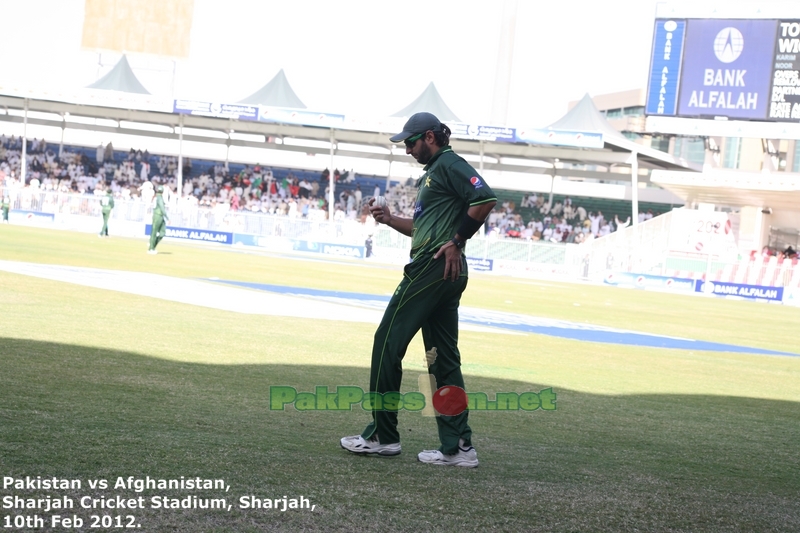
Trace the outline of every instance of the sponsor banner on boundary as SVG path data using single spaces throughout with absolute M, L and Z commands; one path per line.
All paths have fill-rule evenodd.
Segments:
M 233 245 L 255 246 L 278 252 L 291 252 L 294 248 L 291 240 L 285 237 L 267 236 L 233 233 Z
M 503 259 L 497 259 L 493 261 L 493 267 L 492 272 L 500 274 L 513 276 L 544 277 L 558 277 L 575 276 L 577 272 L 576 268 L 562 264 L 534 263 Z
M 259 237 L 255 235 L 233 233 L 233 244 L 236 245 L 257 246 L 261 246 L 258 242 Z
M 9 222 L 12 223 L 26 222 L 39 223 L 53 223 L 55 219 L 55 215 L 51 213 L 47 213 L 24 210 L 9 210 Z
M 166 237 L 208 242 L 214 242 L 222 244 L 233 244 L 233 234 L 229 232 L 223 232 L 207 230 L 202 230 L 190 228 L 170 227 L 166 227 Z M 145 229 L 145 235 L 149 236 L 152 232 L 152 224 L 146 224 Z
M 774 287 L 731 283 L 725 282 L 705 282 L 701 280 L 696 280 L 695 285 L 695 292 L 720 296 L 729 296 L 742 298 L 783 302 L 784 287 Z
M 403 265 L 408 264 L 411 260 L 408 249 L 404 248 L 382 247 L 375 246 L 373 249 L 373 255 L 369 258 L 381 262 L 399 265 Z
M 476 272 L 491 272 L 493 269 L 493 260 L 489 259 L 475 258 L 467 257 L 468 270 Z
M 792 287 L 788 288 L 784 291 L 784 297 L 783 304 L 788 305 L 800 307 L 800 287 Z
M 662 276 L 624 272 L 609 272 L 604 279 L 604 283 L 609 285 L 631 287 L 645 289 L 654 289 L 675 292 L 695 292 L 695 280 L 688 278 L 677 278 Z
M 329 255 L 360 258 L 364 258 L 366 254 L 363 246 L 346 245 L 329 243 L 320 243 L 312 241 L 295 240 L 279 237 L 234 233 L 232 237 L 232 244 L 236 245 L 255 246 L 268 249 L 272 251 L 288 252 L 295 251 L 322 253 Z M 405 255 L 407 263 L 408 252 L 404 250 L 401 252 Z
M 365 246 L 359 246 L 330 243 L 322 243 L 311 241 L 297 240 L 293 240 L 293 250 L 298 251 L 322 253 L 327 255 L 331 255 L 344 257 L 365 258 Z

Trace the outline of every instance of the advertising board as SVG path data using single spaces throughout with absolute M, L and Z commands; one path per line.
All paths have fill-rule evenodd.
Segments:
M 800 19 L 719 19 L 671 18 L 656 20 L 655 25 L 645 114 L 651 116 L 718 119 L 798 123 L 800 117 Z

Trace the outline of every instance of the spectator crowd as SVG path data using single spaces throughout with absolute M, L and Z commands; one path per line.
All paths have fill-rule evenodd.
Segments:
M 35 189 L 83 194 L 105 194 L 109 188 L 115 197 L 123 200 L 140 198 L 146 202 L 150 202 L 158 185 L 165 186 L 165 200 L 169 202 L 178 186 L 178 158 L 173 156 L 153 156 L 146 150 L 130 149 L 125 158 L 116 157 L 112 144 L 98 146 L 92 158 L 84 151 L 59 150 L 43 140 L 29 140 L 26 149 L 26 186 Z M 291 171 L 280 179 L 274 177 L 272 169 L 259 165 L 245 165 L 239 172 L 230 172 L 227 166 L 221 163 L 204 168 L 202 172 L 192 173 L 192 159 L 183 158 L 183 192 L 185 200 L 193 205 L 237 211 L 246 211 L 306 218 L 312 211 L 323 215 L 327 212 L 330 171 L 325 169 L 316 180 L 296 177 Z M 352 172 L 334 169 L 335 218 L 356 218 L 363 215 L 366 200 L 359 186 L 337 189 L 336 183 L 349 184 L 356 178 Z M 0 135 L 0 186 L 20 187 L 22 141 L 20 137 Z M 376 188 L 375 194 L 380 194 L 380 189 Z
M 151 203 L 158 185 L 165 186 L 165 201 L 173 200 L 177 185 L 179 159 L 173 156 L 153 156 L 147 151 L 131 149 L 126 153 L 116 153 L 111 143 L 99 146 L 90 158 L 86 150 L 62 150 L 41 140 L 28 140 L 27 155 L 26 186 L 43 190 L 101 195 L 110 189 L 115 197 L 123 200 L 140 198 Z M 190 158 L 183 158 L 183 199 L 191 205 L 217 209 L 309 218 L 327 218 L 330 171 L 326 168 L 315 180 L 296 176 L 290 171 L 281 178 L 275 177 L 271 168 L 260 165 L 244 165 L 236 172 L 230 172 L 227 163 L 204 166 L 194 174 Z M 534 193 L 522 196 L 519 208 L 531 215 L 526 221 L 514 200 L 506 200 L 490 214 L 484 230 L 490 237 L 520 239 L 558 243 L 579 243 L 606 235 L 628 226 L 631 219 L 608 218 L 600 211 L 588 211 L 567 197 L 561 201 L 546 201 L 542 195 Z M 382 194 L 379 185 L 365 194 L 351 172 L 334 169 L 334 219 L 365 219 L 368 215 L 367 203 L 370 198 Z M 17 186 L 21 167 L 22 141 L 19 137 L 0 135 L 0 185 Z M 394 211 L 405 217 L 413 216 L 416 188 L 414 179 L 386 190 L 386 197 Z M 653 217 L 653 212 L 639 213 L 640 223 Z
M 520 207 L 527 209 L 532 214 L 526 223 L 514 200 L 506 200 L 491 214 L 487 223 L 489 236 L 494 236 L 557 243 L 580 243 L 604 236 L 629 226 L 631 222 L 630 217 L 622 222 L 616 214 L 613 219 L 605 217 L 602 211 L 588 211 L 583 207 L 575 204 L 569 196 L 562 201 L 545 201 L 543 196 L 533 193 L 522 196 Z M 639 223 L 654 217 L 651 210 L 639 214 Z

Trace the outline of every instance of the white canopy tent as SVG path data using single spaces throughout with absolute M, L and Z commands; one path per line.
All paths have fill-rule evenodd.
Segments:
M 288 80 L 282 68 L 268 83 L 252 94 L 239 102 L 240 104 L 259 105 L 287 108 L 306 109 L 306 105 L 302 101 L 296 94 Z
M 433 114 L 443 122 L 462 122 L 449 107 L 445 102 L 436 88 L 433 82 L 431 81 L 424 91 L 413 101 L 405 107 L 391 116 L 396 117 L 400 117 L 407 118 L 418 112 L 425 111 Z
M 110 90 L 130 93 L 143 94 L 150 94 L 138 79 L 131 68 L 126 56 L 122 56 L 115 66 L 106 74 L 88 87 L 93 89 Z

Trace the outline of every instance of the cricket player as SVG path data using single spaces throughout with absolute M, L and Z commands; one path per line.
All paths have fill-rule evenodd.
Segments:
M 102 215 L 103 219 L 103 225 L 98 237 L 108 237 L 108 221 L 111 211 L 114 207 L 114 201 L 112 191 L 110 188 L 108 188 L 105 196 L 101 200 Z
M 156 204 L 153 210 L 153 216 L 151 233 L 148 254 L 157 254 L 156 248 L 158 244 L 164 237 L 166 232 L 166 223 L 170 221 L 167 214 L 163 197 L 164 188 L 163 185 L 159 185 L 156 190 Z
M 437 388 L 452 386 L 464 389 L 458 345 L 458 309 L 461 295 L 467 284 L 467 264 L 463 249 L 467 240 L 476 233 L 496 204 L 496 196 L 471 165 L 454 153 L 449 144 L 450 129 L 431 114 L 422 112 L 412 116 L 399 134 L 390 138 L 392 142 L 404 142 L 408 153 L 424 166 L 424 173 L 417 183 L 418 190 L 413 218 L 394 216 L 387 206 L 378 206 L 371 199 L 370 210 L 374 219 L 411 238 L 411 262 L 404 269 L 404 276 L 391 299 L 374 337 L 370 378 L 370 392 L 384 395 L 400 391 L 402 376 L 402 361 L 408 345 L 417 332 L 422 329 L 425 351 L 437 354 L 428 370 L 435 378 Z M 467 467 L 477 467 L 477 454 L 471 442 L 472 433 L 468 423 L 468 410 L 452 416 L 438 415 L 436 419 L 441 446 L 436 450 L 426 450 L 418 454 L 418 460 L 425 463 Z M 397 427 L 397 409 L 373 406 L 372 421 L 361 434 L 342 438 L 340 444 L 344 449 L 357 454 L 391 456 L 401 453 L 400 437 Z
M 2 203 L 2 222 L 8 224 L 9 222 L 10 198 L 8 195 L 4 195 Z

